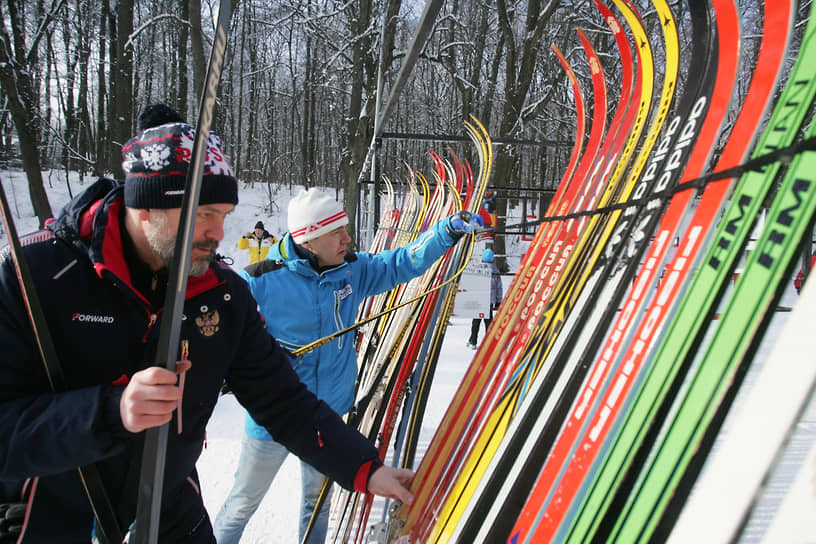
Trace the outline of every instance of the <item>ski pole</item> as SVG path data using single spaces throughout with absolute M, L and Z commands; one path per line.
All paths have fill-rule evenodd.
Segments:
M 230 0 L 220 0 L 217 22 L 205 85 L 201 98 L 199 116 L 190 164 L 188 169 L 174 254 L 184 258 L 174 259 L 171 265 L 164 307 L 165 311 L 159 335 L 156 364 L 174 371 L 179 343 L 181 317 L 186 287 L 195 221 L 203 175 L 203 169 L 210 127 L 214 111 L 217 86 L 220 78 L 226 46 L 230 9 Z M 150 544 L 157 543 L 169 426 L 165 424 L 146 430 L 141 470 L 136 519 L 132 531 L 134 544 Z

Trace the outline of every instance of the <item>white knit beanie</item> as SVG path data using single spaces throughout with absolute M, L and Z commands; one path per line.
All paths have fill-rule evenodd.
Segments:
M 349 220 L 341 205 L 335 199 L 316 189 L 312 188 L 302 191 L 290 200 L 288 208 L 288 227 L 294 241 L 299 244 L 306 242 L 347 224 Z

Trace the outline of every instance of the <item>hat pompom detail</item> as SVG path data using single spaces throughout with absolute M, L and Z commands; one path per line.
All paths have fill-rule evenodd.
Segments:
M 147 105 L 138 118 L 137 127 L 137 131 L 143 131 L 147 129 L 170 123 L 186 123 L 185 119 L 174 109 L 162 103 Z

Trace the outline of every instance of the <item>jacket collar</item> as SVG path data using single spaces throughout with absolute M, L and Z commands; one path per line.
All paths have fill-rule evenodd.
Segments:
M 314 274 L 323 275 L 345 267 L 347 263 L 357 259 L 354 254 L 347 254 L 343 263 L 335 266 L 320 268 L 317 262 L 316 256 L 301 246 L 295 243 L 291 237 L 291 234 L 287 232 L 278 243 L 274 245 L 268 258 L 283 261 L 289 269 L 304 275 L 309 275 Z
M 111 275 L 129 286 L 131 290 L 138 293 L 133 285 L 129 268 L 124 257 L 122 235 L 124 207 L 124 184 L 118 181 L 102 178 L 66 205 L 56 222 L 53 229 L 59 236 L 70 239 L 74 245 L 87 251 L 96 272 L 101 277 Z M 220 270 L 224 265 L 218 263 L 211 266 L 204 275 L 188 278 L 186 294 L 185 298 L 189 299 L 224 282 Z

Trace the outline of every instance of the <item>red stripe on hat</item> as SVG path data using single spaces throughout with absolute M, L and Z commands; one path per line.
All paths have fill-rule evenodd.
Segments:
M 127 151 L 136 145 L 142 145 L 148 143 L 154 142 L 158 142 L 169 139 L 172 139 L 180 141 L 182 137 L 178 135 L 173 133 L 168 134 L 159 136 L 155 136 L 150 138 L 140 140 L 135 138 L 123 147 L 123 151 Z M 152 129 L 144 129 L 147 131 Z M 159 128 L 157 127 L 150 127 L 153 128 Z
M 337 221 L 341 219 L 347 215 L 344 211 L 340 211 L 339 213 L 317 222 L 317 225 L 322 227 Z
M 299 237 L 308 233 L 329 225 L 347 217 L 345 212 L 342 211 L 318 222 L 314 224 L 311 224 L 291 232 L 293 237 Z
M 131 177 L 147 178 L 156 177 L 166 177 L 170 176 L 177 177 L 182 177 L 186 176 L 186 172 L 175 170 L 177 171 L 163 172 L 135 172 L 128 174 L 130 178 Z

